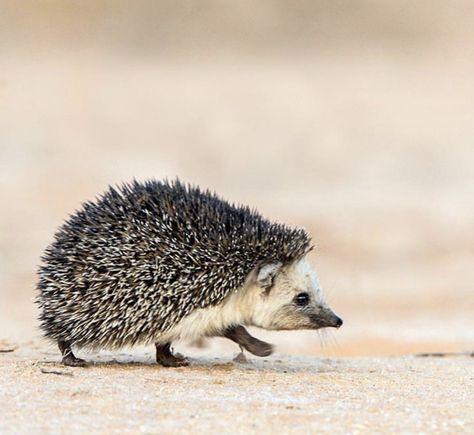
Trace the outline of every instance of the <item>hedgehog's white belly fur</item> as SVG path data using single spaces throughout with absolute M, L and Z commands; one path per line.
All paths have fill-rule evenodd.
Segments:
M 186 317 L 168 332 L 156 338 L 156 342 L 161 343 L 171 342 L 177 340 L 194 340 L 206 336 L 211 336 L 220 335 L 228 327 L 232 325 L 244 325 L 248 323 L 248 320 L 244 314 L 245 310 L 242 310 L 242 306 L 247 302 L 243 296 L 243 288 L 233 293 L 219 305 L 203 309 L 196 309 L 190 315 Z

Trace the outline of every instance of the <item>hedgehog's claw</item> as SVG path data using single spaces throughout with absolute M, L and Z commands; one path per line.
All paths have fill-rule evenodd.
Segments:
M 171 343 L 166 343 L 165 345 L 155 344 L 156 350 L 156 359 L 157 363 L 165 367 L 183 367 L 189 365 L 189 361 L 185 357 L 180 354 L 173 354 L 171 350 Z

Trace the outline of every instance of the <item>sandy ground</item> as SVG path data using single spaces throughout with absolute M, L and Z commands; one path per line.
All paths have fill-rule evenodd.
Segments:
M 276 356 L 264 359 L 249 358 L 248 363 L 234 363 L 231 355 L 193 357 L 190 368 L 168 369 L 154 365 L 150 354 L 102 354 L 88 359 L 93 362 L 86 368 L 67 368 L 59 365 L 56 353 L 33 343 L 21 345 L 12 352 L 0 353 L 0 433 L 7 433 L 309 433 L 414 433 L 474 433 L 474 359 L 468 355 L 441 358 L 411 357 L 381 358 L 327 358 Z

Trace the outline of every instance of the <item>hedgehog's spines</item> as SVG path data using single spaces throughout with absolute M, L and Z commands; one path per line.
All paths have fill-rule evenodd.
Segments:
M 261 216 L 255 208 L 226 202 L 214 192 L 183 183 L 179 179 L 162 181 L 150 180 L 141 183 L 134 179 L 115 187 L 111 187 L 94 201 L 85 202 L 61 227 L 56 234 L 53 242 L 45 251 L 39 273 L 37 302 L 41 309 L 40 319 L 42 328 L 48 337 L 91 347 L 119 347 L 126 344 L 151 343 L 157 335 L 169 330 L 195 309 L 219 304 L 231 291 L 242 286 L 247 276 L 255 266 L 269 261 L 290 262 L 304 255 L 310 248 L 310 237 L 305 230 L 271 222 Z

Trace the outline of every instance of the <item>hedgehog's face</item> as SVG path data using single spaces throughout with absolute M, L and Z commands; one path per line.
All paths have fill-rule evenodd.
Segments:
M 324 301 L 322 291 L 315 272 L 305 257 L 289 265 L 274 264 L 261 267 L 257 274 L 257 284 L 260 288 L 258 300 L 254 307 L 253 319 L 256 326 L 273 330 L 318 329 L 326 327 L 338 327 L 342 326 L 342 321 L 329 307 Z

